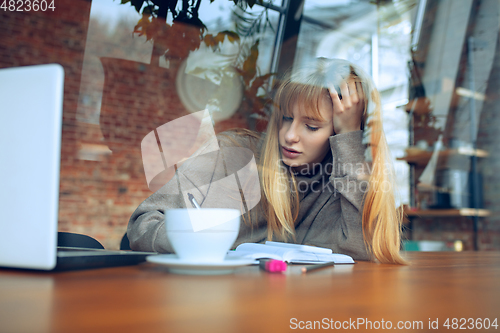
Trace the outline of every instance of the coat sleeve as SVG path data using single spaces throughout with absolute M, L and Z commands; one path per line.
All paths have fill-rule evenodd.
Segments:
M 339 206 L 341 213 L 336 223 L 337 229 L 334 234 L 335 242 L 342 253 L 347 253 L 358 259 L 369 260 L 370 256 L 367 252 L 363 237 L 362 224 L 362 216 L 364 196 L 368 188 L 369 165 L 365 161 L 364 157 L 365 147 L 362 143 L 363 131 L 355 131 L 330 137 L 330 144 L 332 151 L 333 158 L 332 171 L 329 179 L 338 195 L 332 197 L 335 206 Z
M 240 146 L 242 142 L 229 139 L 225 136 L 217 136 L 219 149 L 210 148 L 208 144 L 202 147 L 179 167 L 170 181 L 140 204 L 130 218 L 127 231 L 131 249 L 135 250 L 165 253 L 172 253 L 173 250 L 167 238 L 165 224 L 165 217 L 164 212 L 169 209 L 192 207 L 188 200 L 188 192 L 193 195 L 202 208 L 229 208 L 242 209 L 242 200 L 235 173 L 244 167 L 253 154 L 250 150 Z

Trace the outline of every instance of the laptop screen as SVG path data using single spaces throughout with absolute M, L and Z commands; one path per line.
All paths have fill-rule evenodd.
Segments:
M 56 263 L 58 204 L 62 112 L 64 82 L 64 70 L 60 65 L 50 64 L 15 68 L 0 69 L 0 122 L 2 126 L 0 133 L 0 213 L 0 266 L 41 269 L 52 269 Z

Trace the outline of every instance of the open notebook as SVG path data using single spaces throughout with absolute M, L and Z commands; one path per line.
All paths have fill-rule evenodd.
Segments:
M 249 243 L 240 244 L 234 251 L 228 251 L 228 257 L 241 257 L 255 259 L 257 263 L 258 259 L 274 259 L 284 261 L 289 263 L 306 264 L 318 264 L 330 262 L 334 262 L 336 264 L 354 264 L 354 260 L 348 255 L 333 253 L 331 249 L 305 245 L 276 242 L 267 241 L 265 244 Z
M 0 69 L 0 123 L 2 127 L 0 134 L 0 213 L 0 234 L 3 238 L 0 242 L 0 267 L 6 267 L 48 270 L 58 270 L 103 267 L 136 264 L 143 261 L 149 253 L 140 252 L 73 249 L 57 250 L 59 188 L 59 179 L 64 71 L 60 65 L 51 64 L 14 68 Z

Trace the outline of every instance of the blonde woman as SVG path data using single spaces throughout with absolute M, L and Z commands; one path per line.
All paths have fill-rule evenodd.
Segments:
M 347 254 L 358 260 L 375 260 L 382 263 L 404 264 L 404 260 L 400 255 L 400 242 L 401 212 L 395 209 L 391 163 L 387 160 L 388 150 L 382 128 L 380 98 L 370 78 L 358 67 L 344 60 L 320 58 L 311 68 L 302 69 L 279 84 L 275 94 L 275 104 L 266 132 L 261 134 L 243 130 L 228 131 L 217 136 L 220 150 L 205 154 L 202 147 L 196 157 L 179 167 L 174 178 L 140 205 L 130 218 L 128 230 L 131 249 L 167 253 L 173 251 L 166 237 L 163 213 L 165 209 L 186 207 L 186 200 L 178 189 L 180 179 L 186 179 L 195 191 L 203 207 L 223 207 L 230 196 L 219 195 L 210 185 L 244 167 L 248 161 L 240 161 L 230 154 L 224 154 L 224 148 L 237 147 L 250 149 L 256 158 L 260 180 L 260 204 L 244 214 L 239 235 L 234 247 L 244 242 L 283 241 L 331 248 L 334 252 Z

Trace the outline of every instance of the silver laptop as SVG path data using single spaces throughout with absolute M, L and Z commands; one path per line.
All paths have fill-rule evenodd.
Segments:
M 48 64 L 4 69 L 0 69 L 0 123 L 2 127 L 0 131 L 0 267 L 7 267 L 46 270 L 59 270 L 135 264 L 144 261 L 146 256 L 152 253 L 122 251 L 90 250 L 70 251 L 58 251 L 57 247 L 60 155 L 63 95 L 64 89 L 64 68 L 57 64 Z

